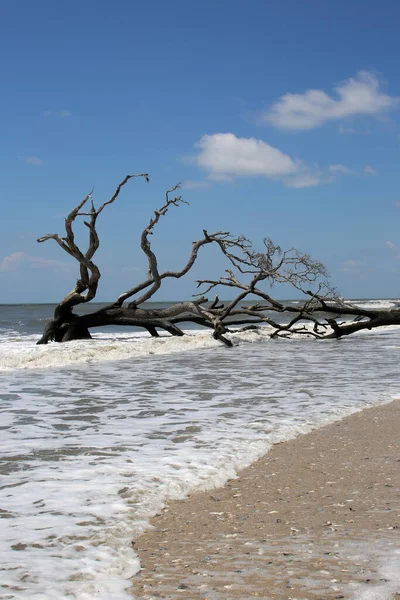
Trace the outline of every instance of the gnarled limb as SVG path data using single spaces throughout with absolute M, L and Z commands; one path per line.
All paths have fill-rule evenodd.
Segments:
M 75 286 L 58 305 L 55 310 L 54 319 L 47 326 L 43 335 L 37 344 L 45 344 L 49 341 L 68 341 L 72 339 L 91 338 L 88 329 L 78 325 L 76 315 L 73 314 L 72 309 L 76 305 L 89 302 L 95 298 L 101 273 L 99 269 L 92 259 L 99 246 L 99 240 L 96 228 L 96 223 L 98 216 L 108 204 L 113 203 L 128 180 L 135 177 L 145 177 L 148 182 L 148 174 L 128 175 L 118 186 L 111 199 L 104 203 L 96 211 L 92 197 L 92 191 L 71 211 L 65 220 L 66 237 L 62 238 L 57 234 L 48 234 L 38 239 L 39 244 L 53 238 L 63 250 L 78 261 L 80 268 L 80 277 L 77 281 Z M 90 216 L 90 221 L 83 221 L 89 231 L 89 247 L 84 254 L 75 242 L 74 224 L 77 216 Z M 90 199 L 92 208 L 88 214 L 79 212 Z
M 70 212 L 65 221 L 65 238 L 55 233 L 38 238 L 40 243 L 52 238 L 70 256 L 78 262 L 80 275 L 74 287 L 56 307 L 53 320 L 47 325 L 39 343 L 90 338 L 89 329 L 109 325 L 143 327 L 151 336 L 158 337 L 160 328 L 177 337 L 185 334 L 179 325 L 188 321 L 212 329 L 214 338 L 229 346 L 233 346 L 229 336 L 231 326 L 246 325 L 251 328 L 269 325 L 271 338 L 288 337 L 292 335 L 306 335 L 318 339 L 338 339 L 356 332 L 392 324 L 400 325 L 400 308 L 385 310 L 357 306 L 340 298 L 328 283 L 325 266 L 293 248 L 284 251 L 269 238 L 263 239 L 263 251 L 255 250 L 251 242 L 244 236 L 234 236 L 223 230 L 210 234 L 205 228 L 201 238 L 193 242 L 187 261 L 181 269 L 160 272 L 158 260 L 149 240 L 161 218 L 167 214 L 171 206 L 179 206 L 186 201 L 173 193 L 179 188 L 179 184 L 166 192 L 164 203 L 154 214 L 140 236 L 140 246 L 147 259 L 148 269 L 146 278 L 118 296 L 115 302 L 89 314 L 77 315 L 72 311 L 75 306 L 95 299 L 101 274 L 94 258 L 100 244 L 96 227 L 99 216 L 107 206 L 113 204 L 128 181 L 133 178 L 142 177 L 149 181 L 148 174 L 127 175 L 119 184 L 112 197 L 96 209 L 91 192 Z M 177 303 L 167 308 L 158 309 L 143 305 L 156 294 L 165 279 L 181 279 L 191 270 L 202 247 L 211 244 L 226 258 L 228 265 L 220 279 L 200 279 L 196 285 L 205 292 L 223 290 L 235 293 L 233 299 L 220 303 L 218 292 L 211 303 L 203 295 L 197 294 L 192 301 Z M 281 283 L 289 284 L 306 298 L 304 302 L 297 304 L 278 300 L 272 296 L 270 288 Z M 79 217 L 89 217 L 83 221 L 88 230 L 89 239 L 86 251 L 81 250 L 75 240 L 74 226 Z M 90 200 L 90 208 L 86 213 L 84 208 Z M 286 313 L 289 318 L 282 319 Z

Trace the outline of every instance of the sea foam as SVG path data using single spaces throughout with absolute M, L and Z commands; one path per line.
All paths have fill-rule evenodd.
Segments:
M 391 328 L 378 335 L 370 332 L 341 342 L 299 339 L 262 343 L 268 339 L 268 330 L 244 331 L 232 335 L 235 346 L 229 350 L 214 340 L 209 333 L 192 333 L 182 338 L 163 337 L 155 340 L 138 334 L 99 334 L 96 340 L 34 347 L 37 336 L 18 336 L 15 332 L 1 345 L 4 358 L 10 357 L 10 347 L 15 346 L 14 363 L 8 363 L 1 377 L 2 471 L 4 481 L 0 496 L 3 535 L 0 544 L 2 571 L 0 598 L 33 599 L 122 600 L 129 597 L 129 579 L 140 566 L 130 541 L 148 526 L 149 519 L 171 498 L 181 498 L 192 492 L 222 485 L 239 471 L 267 452 L 273 443 L 283 441 L 340 418 L 371 404 L 387 401 L 398 392 L 398 367 L 399 343 Z

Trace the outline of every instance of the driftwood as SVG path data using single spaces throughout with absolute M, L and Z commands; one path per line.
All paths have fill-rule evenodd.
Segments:
M 178 271 L 159 271 L 158 260 L 151 246 L 150 239 L 160 219 L 165 216 L 171 207 L 177 207 L 186 201 L 174 194 L 179 188 L 179 184 L 167 191 L 163 205 L 156 211 L 141 235 L 140 246 L 147 259 L 148 270 L 146 279 L 119 295 L 114 302 L 92 313 L 80 315 L 73 312 L 74 307 L 95 300 L 101 274 L 93 259 L 100 243 L 96 227 L 98 217 L 105 208 L 116 201 L 123 187 L 133 178 L 144 178 L 148 183 L 149 175 L 143 173 L 126 176 L 116 189 L 112 197 L 96 209 L 91 192 L 70 212 L 65 221 L 65 237 L 55 234 L 48 234 L 38 239 L 39 243 L 52 239 L 79 263 L 80 275 L 74 287 L 56 307 L 53 319 L 48 323 L 38 344 L 46 344 L 50 341 L 62 342 L 91 337 L 90 329 L 107 325 L 134 326 L 143 328 L 156 338 L 162 329 L 177 337 L 185 334 L 179 325 L 188 321 L 212 329 L 214 338 L 229 346 L 233 344 L 226 335 L 233 326 L 245 326 L 270 325 L 272 338 L 303 334 L 318 339 L 340 338 L 365 329 L 400 324 L 400 309 L 374 309 L 362 308 L 339 298 L 329 284 L 325 266 L 293 248 L 283 251 L 268 238 L 264 239 L 263 252 L 256 252 L 248 239 L 243 236 L 236 237 L 225 231 L 210 233 L 203 229 L 203 237 L 193 243 L 186 264 Z M 155 309 L 143 304 L 153 298 L 165 279 L 181 279 L 191 270 L 202 247 L 211 244 L 226 257 L 228 267 L 223 276 L 215 280 L 209 279 L 199 280 L 196 285 L 202 292 L 194 296 L 191 301 L 177 303 L 167 308 Z M 271 287 L 281 283 L 289 284 L 306 297 L 302 304 L 281 303 L 270 294 Z M 77 219 L 83 217 L 88 231 L 88 248 L 85 253 L 75 242 L 74 229 Z M 233 300 L 221 304 L 218 295 L 210 303 L 204 294 L 228 288 L 236 294 Z M 290 313 L 290 322 L 282 324 L 279 317 L 284 313 Z

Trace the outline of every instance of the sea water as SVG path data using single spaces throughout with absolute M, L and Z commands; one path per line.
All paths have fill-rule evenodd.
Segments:
M 91 340 L 35 346 L 52 306 L 0 306 L 0 477 L 0 599 L 59 600 L 122 600 L 133 597 L 127 592 L 131 578 L 140 567 L 131 541 L 148 526 L 149 519 L 170 499 L 223 484 L 231 477 L 268 451 L 273 443 L 286 440 L 373 404 L 387 402 L 399 395 L 398 366 L 400 351 L 399 329 L 393 327 L 349 337 L 338 342 L 307 339 L 269 340 L 267 328 L 230 334 L 235 347 L 226 349 L 207 332 L 191 330 L 184 338 L 163 337 L 152 339 L 138 331 L 102 330 Z M 394 302 L 370 301 L 375 306 L 393 306 Z

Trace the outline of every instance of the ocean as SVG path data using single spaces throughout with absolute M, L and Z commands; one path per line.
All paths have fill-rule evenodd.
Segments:
M 1 305 L 0 310 L 0 476 L 0 599 L 59 600 L 124 600 L 133 596 L 126 590 L 140 566 L 131 541 L 148 526 L 149 520 L 170 499 L 182 498 L 189 493 L 219 486 L 265 453 L 275 443 L 289 439 L 372 405 L 387 402 L 399 395 L 398 367 L 400 351 L 400 329 L 393 327 L 351 336 L 340 341 L 307 339 L 269 340 L 267 328 L 230 334 L 235 347 L 227 348 L 214 340 L 209 331 L 191 329 L 184 338 L 154 337 L 132 328 L 93 330 L 93 340 L 36 346 L 46 320 L 52 316 L 53 305 Z M 363 305 L 394 306 L 395 300 L 363 300 Z

